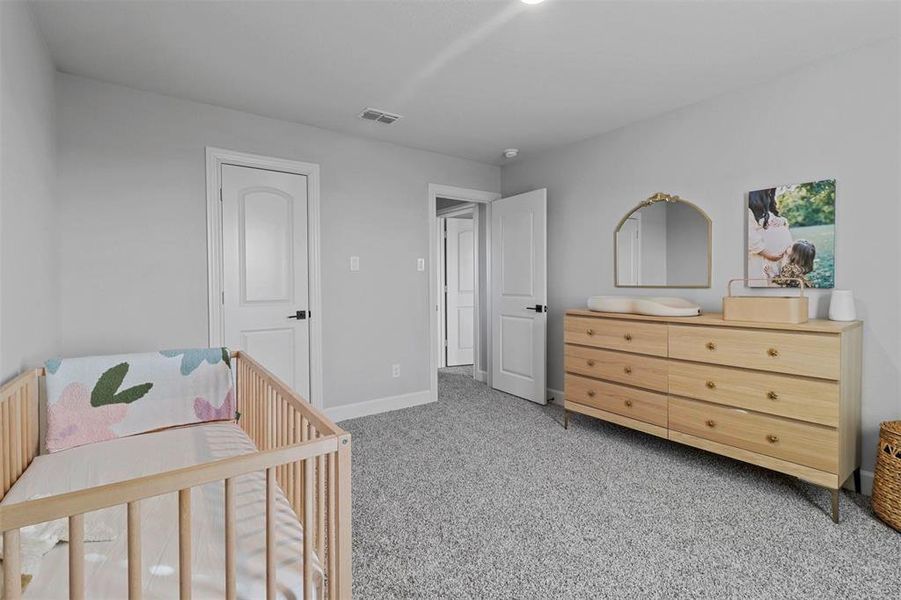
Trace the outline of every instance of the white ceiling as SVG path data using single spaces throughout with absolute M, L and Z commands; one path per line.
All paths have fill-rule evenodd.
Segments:
M 519 147 L 524 157 L 553 146 L 585 138 L 719 94 L 762 81 L 811 61 L 898 34 L 898 4 L 894 2 L 581 1 L 550 0 L 532 7 L 517 1 L 475 1 L 166 2 L 154 1 L 37 2 L 32 7 L 58 67 L 62 71 L 203 102 L 497 164 L 505 147 Z M 390 127 L 355 118 L 367 105 L 402 114 L 405 118 Z

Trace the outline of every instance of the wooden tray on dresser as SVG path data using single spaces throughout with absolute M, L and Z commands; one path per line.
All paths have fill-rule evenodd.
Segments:
M 839 522 L 839 490 L 852 475 L 856 490 L 860 490 L 860 455 L 859 450 L 862 323 L 813 320 L 798 324 L 787 324 L 726 321 L 718 314 L 673 318 L 571 310 L 565 316 L 565 420 L 568 428 L 569 412 L 576 412 L 798 477 L 832 491 L 832 520 Z

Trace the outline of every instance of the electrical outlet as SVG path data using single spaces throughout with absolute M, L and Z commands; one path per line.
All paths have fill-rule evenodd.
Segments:
M 417 261 L 417 271 L 421 272 L 425 270 L 425 259 L 423 258 L 418 258 Z
M 396 378 L 400 377 L 400 364 L 393 364 L 392 367 L 392 378 Z
M 350 256 L 350 271 L 355 272 L 360 271 L 360 257 L 356 256 Z

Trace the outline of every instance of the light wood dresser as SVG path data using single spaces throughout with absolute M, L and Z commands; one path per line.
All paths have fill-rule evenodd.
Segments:
M 862 324 L 858 321 L 841 323 L 817 319 L 799 325 L 724 321 L 718 313 L 686 318 L 667 318 L 570 310 L 565 316 L 565 418 L 567 428 L 572 411 L 798 477 L 832 491 L 832 519 L 839 522 L 839 489 L 852 476 L 859 492 L 859 449 Z

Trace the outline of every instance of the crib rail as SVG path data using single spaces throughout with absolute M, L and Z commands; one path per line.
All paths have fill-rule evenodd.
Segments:
M 38 385 L 40 370 L 32 369 L 23 373 L 0 388 L 0 498 L 1 500 L 39 452 L 39 427 L 38 412 L 39 408 Z
M 141 500 L 165 494 L 177 494 L 179 511 L 179 587 L 181 600 L 191 598 L 191 491 L 194 487 L 222 481 L 225 493 L 225 598 L 236 599 L 236 543 L 234 478 L 263 470 L 266 475 L 266 598 L 276 597 L 275 528 L 276 485 L 280 486 L 304 528 L 303 582 L 305 598 L 312 599 L 313 585 L 312 559 L 314 547 L 319 554 L 325 575 L 319 597 L 347 599 L 351 597 L 350 480 L 350 436 L 244 353 L 234 355 L 236 363 L 238 409 L 242 414 L 239 423 L 257 445 L 258 452 L 231 457 L 197 465 L 53 496 L 0 506 L 0 530 L 4 543 L 4 599 L 17 600 L 21 597 L 20 528 L 67 517 L 69 524 L 69 598 L 79 600 L 85 597 L 84 556 L 84 514 L 122 504 L 127 510 L 127 543 L 129 600 L 141 598 Z M 37 413 L 30 402 L 37 406 L 37 380 L 40 370 L 25 374 L 2 388 L 4 434 L 14 432 L 16 444 L 0 445 L 4 469 L 11 464 L 10 477 L 13 483 L 37 452 Z M 15 411 L 5 408 L 9 398 L 15 398 Z

